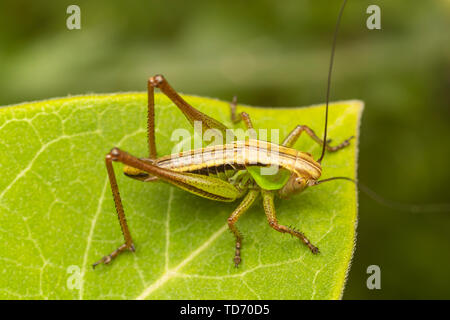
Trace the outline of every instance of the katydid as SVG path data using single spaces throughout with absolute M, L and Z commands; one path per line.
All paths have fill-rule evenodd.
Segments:
M 319 250 L 302 232 L 278 223 L 274 205 L 274 197 L 287 198 L 302 191 L 309 186 L 314 186 L 325 180 L 318 180 L 322 172 L 321 162 L 326 151 L 335 152 L 349 145 L 351 137 L 334 147 L 330 146 L 327 137 L 328 107 L 330 82 L 337 31 L 346 1 L 344 0 L 339 15 L 333 41 L 327 89 L 324 138 L 319 138 L 312 129 L 305 125 L 299 125 L 293 129 L 280 145 L 256 139 L 251 139 L 196 149 L 161 157 L 157 156 L 155 133 L 154 91 L 156 87 L 171 100 L 192 124 L 196 121 L 200 121 L 203 129 L 215 130 L 224 136 L 228 133 L 226 126 L 191 106 L 176 92 L 161 74 L 149 78 L 147 87 L 148 93 L 148 140 L 149 158 L 138 158 L 114 147 L 106 156 L 105 161 L 117 213 L 125 242 L 113 252 L 96 262 L 93 266 L 109 263 L 124 250 L 136 251 L 127 223 L 112 163 L 116 161 L 124 164 L 124 174 L 129 177 L 144 182 L 163 181 L 199 196 L 212 200 L 230 202 L 242 198 L 241 202 L 228 218 L 228 226 L 235 238 L 235 250 L 233 262 L 237 268 L 241 261 L 242 236 L 236 225 L 237 221 L 261 194 L 264 210 L 270 227 L 282 233 L 287 233 L 300 239 L 310 250 L 313 254 L 318 254 Z M 317 161 L 308 153 L 291 148 L 303 132 L 310 136 L 314 141 L 322 146 L 322 153 Z M 251 118 L 246 112 L 236 114 L 236 99 L 230 105 L 232 122 L 236 123 L 242 120 L 248 129 L 253 129 Z M 274 166 L 280 169 L 273 175 L 263 175 L 259 169 Z

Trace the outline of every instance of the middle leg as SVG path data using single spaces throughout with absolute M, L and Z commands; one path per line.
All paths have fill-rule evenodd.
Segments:
M 310 249 L 313 254 L 319 253 L 319 249 L 313 245 L 305 235 L 301 232 L 292 228 L 282 225 L 278 223 L 275 211 L 274 202 L 274 193 L 270 191 L 262 190 L 263 202 L 264 209 L 270 226 L 274 229 L 280 232 L 284 233 L 288 233 L 298 238 Z

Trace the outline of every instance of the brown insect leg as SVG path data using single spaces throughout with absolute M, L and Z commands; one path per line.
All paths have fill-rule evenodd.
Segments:
M 233 99 L 231 103 L 230 104 L 231 117 L 231 121 L 235 124 L 241 121 L 241 115 L 236 113 L 237 101 L 237 97 L 235 96 L 233 96 Z
M 109 154 L 112 161 L 118 161 L 128 166 L 148 173 L 152 176 L 156 177 L 160 180 L 164 181 L 184 190 L 212 200 L 229 202 L 233 201 L 241 195 L 240 190 L 227 182 L 214 177 L 199 174 L 179 172 L 172 170 L 159 167 L 149 162 L 144 159 L 140 159 L 127 153 L 117 148 L 113 148 Z
M 237 267 L 241 261 L 240 252 L 242 244 L 242 235 L 235 225 L 237 221 L 244 212 L 248 210 L 258 196 L 259 192 L 258 190 L 250 190 L 249 192 L 240 204 L 234 211 L 227 220 L 229 228 L 236 238 L 235 255 L 234 259 L 235 267 Z
M 303 131 L 304 131 L 316 142 L 320 145 L 323 145 L 323 140 L 316 135 L 312 129 L 305 125 L 298 125 L 293 129 L 285 139 L 281 145 L 288 147 L 292 147 L 298 139 Z M 332 141 L 327 139 L 326 149 L 331 152 L 337 151 L 349 145 L 350 143 L 349 141 L 355 137 L 352 136 L 340 144 L 336 146 L 332 147 L 328 144 Z
M 135 250 L 130 232 L 127 223 L 118 187 L 117 182 L 112 164 L 112 161 L 116 159 L 110 153 L 106 155 L 105 160 L 106 166 L 111 187 L 118 217 L 122 232 L 124 237 L 125 243 L 118 248 L 110 254 L 104 257 L 92 265 L 95 269 L 96 264 L 97 265 L 102 263 L 107 264 L 113 259 L 120 253 L 126 249 L 134 252 Z
M 201 121 L 204 132 L 208 129 L 219 129 L 225 138 L 226 132 L 227 127 L 218 121 L 210 117 L 189 105 L 170 85 L 165 78 L 161 75 L 155 75 L 157 76 L 150 77 L 148 81 L 149 85 L 150 86 L 158 88 L 172 101 L 176 104 L 193 126 L 194 121 Z
M 240 114 L 236 114 L 237 100 L 236 96 L 234 96 L 232 102 L 230 103 L 231 117 L 232 122 L 236 124 L 242 120 L 243 120 L 248 130 L 249 129 L 254 129 L 253 125 L 250 118 L 249 114 L 245 112 L 241 112 Z
M 154 88 L 151 84 L 149 79 L 147 84 L 148 94 L 148 114 L 147 118 L 148 122 L 148 138 L 149 158 L 152 159 L 156 159 L 157 157 L 157 153 L 155 139 L 155 122 L 154 99 Z
M 284 233 L 288 233 L 300 239 L 304 244 L 308 246 L 312 253 L 315 254 L 319 253 L 319 249 L 312 244 L 303 233 L 299 231 L 292 228 L 287 227 L 278 223 L 276 216 L 274 204 L 274 193 L 266 190 L 262 190 L 263 200 L 263 204 L 266 215 L 270 226 L 274 229 L 280 232 Z
M 241 112 L 241 117 L 245 124 L 248 130 L 249 129 L 254 129 L 252 122 L 250 118 L 249 114 L 248 114 L 245 112 Z

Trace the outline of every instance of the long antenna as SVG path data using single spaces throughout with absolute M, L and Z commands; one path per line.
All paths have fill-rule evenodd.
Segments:
M 328 108 L 330 92 L 331 80 L 335 50 L 338 31 L 340 24 L 341 18 L 343 14 L 344 8 L 346 4 L 347 0 L 344 0 L 341 6 L 341 7 L 336 24 L 336 25 L 333 38 L 332 48 L 329 67 L 327 87 L 326 101 L 325 124 L 323 143 L 322 152 L 320 157 L 318 161 L 316 162 L 320 163 L 324 157 L 326 148 L 327 131 L 328 115 Z
M 428 213 L 450 213 L 450 203 L 424 204 L 412 204 L 404 203 L 388 200 L 381 196 L 371 189 L 365 185 L 351 178 L 347 177 L 342 177 L 333 177 L 317 181 L 312 185 L 319 185 L 319 184 L 335 180 L 346 180 L 352 182 L 362 191 L 373 200 L 377 202 L 381 205 L 387 207 L 397 210 L 409 212 L 414 213 L 421 213 L 419 212 Z

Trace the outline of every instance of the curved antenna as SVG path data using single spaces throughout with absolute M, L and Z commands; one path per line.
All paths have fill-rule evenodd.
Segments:
M 318 185 L 322 183 L 331 181 L 336 180 L 346 180 L 352 182 L 362 191 L 369 197 L 376 202 L 383 206 L 391 208 L 396 210 L 409 212 L 414 213 L 450 213 L 450 203 L 426 204 L 411 204 L 388 200 L 381 196 L 371 189 L 365 185 L 351 178 L 347 177 L 342 177 L 333 177 L 317 181 L 312 185 Z
M 323 158 L 324 158 L 326 146 L 327 133 L 328 113 L 328 108 L 330 92 L 331 80 L 332 71 L 335 51 L 337 36 L 341 18 L 343 14 L 344 8 L 346 4 L 347 0 L 344 0 L 341 6 L 341 7 L 336 24 L 335 30 L 333 38 L 332 48 L 329 67 L 328 76 L 327 88 L 326 99 L 325 125 L 322 151 L 320 158 L 316 161 L 320 164 Z

